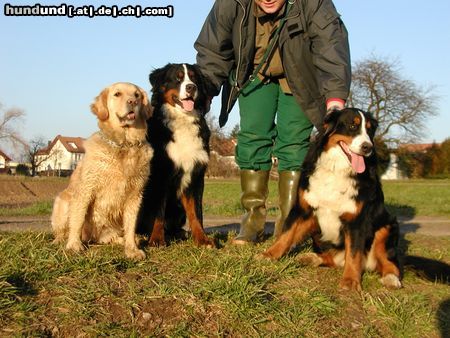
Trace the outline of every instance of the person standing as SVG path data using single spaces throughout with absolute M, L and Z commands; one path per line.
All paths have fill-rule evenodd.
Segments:
M 216 0 L 194 45 L 197 52 L 197 63 L 206 78 L 209 96 L 217 96 L 222 89 L 222 106 L 218 124 L 223 127 L 234 104 L 238 99 L 240 116 L 240 130 L 237 137 L 236 160 L 239 167 L 242 193 L 241 200 L 245 213 L 240 226 L 240 232 L 232 243 L 239 244 L 259 242 L 264 233 L 269 174 L 272 164 L 272 155 L 278 159 L 279 182 L 278 191 L 280 212 L 275 225 L 274 236 L 281 234 L 283 222 L 295 202 L 301 166 L 307 151 L 313 126 L 320 130 L 326 112 L 335 109 L 342 109 L 348 96 L 351 79 L 351 65 L 347 31 L 331 0 Z

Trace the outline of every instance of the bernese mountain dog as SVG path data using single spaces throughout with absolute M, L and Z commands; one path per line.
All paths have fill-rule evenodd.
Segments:
M 150 246 L 165 246 L 167 237 L 174 237 L 181 229 L 187 216 L 194 241 L 197 245 L 214 246 L 214 242 L 204 234 L 202 202 L 204 186 L 204 178 L 209 159 L 209 145 L 210 131 L 204 118 L 208 110 L 208 98 L 205 93 L 205 81 L 197 66 L 188 64 L 168 64 L 163 67 L 152 71 L 149 77 L 152 88 L 152 94 L 151 103 L 154 109 L 154 114 L 148 121 L 148 139 L 155 152 L 151 162 L 151 173 L 144 194 L 141 210 L 138 232 L 150 234 L 149 242 Z
M 302 264 L 315 266 L 344 267 L 343 276 L 340 285 L 343 289 L 361 290 L 361 278 L 364 270 L 377 271 L 381 276 L 381 283 L 390 288 L 400 288 L 401 284 L 397 250 L 399 234 L 398 222 L 386 209 L 381 185 L 377 170 L 377 160 L 374 145 L 374 136 L 378 123 L 369 113 L 353 108 L 332 111 L 325 117 L 323 129 L 312 143 L 303 165 L 298 190 L 297 201 L 285 222 L 282 233 L 270 248 L 265 251 L 261 256 L 273 259 L 277 259 L 284 255 L 295 245 L 312 236 L 314 252 L 300 255 L 299 260 Z

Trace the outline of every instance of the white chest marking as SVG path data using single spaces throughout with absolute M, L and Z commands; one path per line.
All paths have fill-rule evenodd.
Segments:
M 184 173 L 181 183 L 181 191 L 178 192 L 179 194 L 190 184 L 192 172 L 196 163 L 208 164 L 208 155 L 203 146 L 203 142 L 199 134 L 199 126 L 195 123 L 196 115 L 187 114 L 180 110 L 166 104 L 164 108 L 166 117 L 166 123 L 168 127 L 173 133 L 173 141 L 169 142 L 166 147 L 169 156 L 174 162 L 176 167 L 183 169 Z
M 356 181 L 351 177 L 352 169 L 349 165 L 348 161 L 338 145 L 321 154 L 316 166 L 316 169 L 309 181 L 310 185 L 304 196 L 305 200 L 315 209 L 315 214 L 318 220 L 322 235 L 322 240 L 331 242 L 335 244 L 339 244 L 339 236 L 342 225 L 342 223 L 339 217 L 345 212 L 354 213 L 357 209 L 354 198 L 357 194 Z

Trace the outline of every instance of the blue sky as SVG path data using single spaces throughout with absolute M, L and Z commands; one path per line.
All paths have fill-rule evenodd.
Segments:
M 70 0 L 65 2 L 51 1 L 40 1 L 41 5 L 59 5 L 63 3 L 74 6 L 91 5 L 97 8 L 104 5 L 155 7 L 173 6 L 175 15 L 171 18 L 163 17 L 122 17 L 118 18 L 104 17 L 18 17 L 4 16 L 3 1 L 0 16 L 0 102 L 4 108 L 18 107 L 25 110 L 26 118 L 23 128 L 23 136 L 28 140 L 40 136 L 50 140 L 57 135 L 87 137 L 97 129 L 96 120 L 89 110 L 89 105 L 102 88 L 114 82 L 122 81 L 133 82 L 149 91 L 148 75 L 151 70 L 162 66 L 169 62 L 195 62 L 195 52 L 193 44 L 212 5 L 213 0 L 121 1 L 80 1 Z M 349 32 L 352 60 L 357 61 L 373 55 L 398 59 L 402 66 L 402 76 L 421 86 L 436 86 L 435 92 L 440 98 L 437 104 L 439 115 L 428 122 L 428 135 L 422 142 L 441 141 L 450 136 L 450 116 L 447 112 L 450 96 L 450 68 L 447 61 L 450 54 L 450 0 L 421 1 L 391 0 L 364 1 L 358 0 L 334 0 L 335 4 Z M 238 112 L 234 110 L 226 128 L 231 129 L 238 121 Z M 212 114 L 217 115 L 220 109 L 220 99 L 213 100 Z M 11 5 L 33 5 L 38 1 L 9 1 Z

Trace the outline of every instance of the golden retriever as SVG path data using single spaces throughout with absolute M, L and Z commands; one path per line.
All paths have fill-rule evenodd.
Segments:
M 91 110 L 97 117 L 100 130 L 87 139 L 84 144 L 85 155 L 72 175 L 68 187 L 57 196 L 54 203 L 51 221 L 56 243 L 67 239 L 66 249 L 80 251 L 85 248 L 82 242 L 95 243 L 123 243 L 126 256 L 133 259 L 145 259 L 145 253 L 137 247 L 135 236 L 136 222 L 144 187 L 150 172 L 149 164 L 153 154 L 153 150 L 146 139 L 147 126 L 146 122 L 152 112 L 146 92 L 134 84 L 128 83 L 115 83 L 102 91 L 95 99 L 91 106 Z

